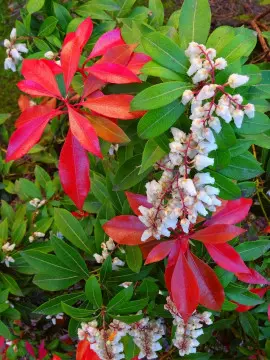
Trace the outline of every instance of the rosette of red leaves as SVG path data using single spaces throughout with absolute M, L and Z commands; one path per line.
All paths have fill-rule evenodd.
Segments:
M 130 106 L 133 96 L 128 94 L 104 95 L 101 90 L 108 83 L 120 84 L 137 83 L 141 82 L 138 76 L 141 67 L 151 59 L 142 53 L 134 53 L 135 45 L 128 45 L 122 40 L 119 28 L 109 31 L 100 37 L 86 61 L 80 67 L 80 60 L 83 49 L 92 34 L 93 26 L 91 19 L 87 18 L 79 26 L 75 32 L 68 33 L 64 40 L 60 56 L 60 66 L 54 61 L 43 59 L 39 60 L 33 59 L 24 60 L 22 66 L 22 73 L 25 79 L 19 82 L 18 86 L 20 90 L 34 97 L 46 97 L 46 101 L 34 106 L 27 106 L 27 99 L 21 99 L 21 108 L 24 109 L 15 124 L 16 130 L 11 136 L 7 152 L 6 161 L 16 160 L 24 155 L 39 141 L 46 126 L 50 120 L 63 114 L 67 114 L 69 119 L 69 130 L 60 154 L 59 165 L 60 179 L 64 190 L 80 210 L 83 206 L 85 199 L 90 189 L 89 166 L 87 151 L 102 158 L 98 137 L 110 142 L 119 143 L 129 142 L 129 138 L 117 124 L 117 119 L 130 120 L 140 117 L 143 112 L 130 112 Z M 71 86 L 72 79 L 77 72 L 81 74 L 84 80 L 83 92 L 81 96 L 74 91 Z M 57 80 L 61 76 L 63 77 L 65 89 L 64 94 L 60 91 Z M 86 64 L 97 56 L 102 56 L 98 61 L 90 66 Z M 55 99 L 54 107 L 49 99 Z
M 159 241 L 150 239 L 142 245 L 141 238 L 142 234 L 146 228 L 137 216 L 126 215 L 116 216 L 103 225 L 104 230 L 116 243 L 128 245 L 140 245 L 143 253 L 146 258 L 145 264 L 153 263 L 168 258 L 165 273 L 165 282 L 171 297 L 183 319 L 187 321 L 199 304 L 211 310 L 220 310 L 224 301 L 224 290 L 212 268 L 192 253 L 190 243 L 190 239 L 202 242 L 213 260 L 222 268 L 235 274 L 238 279 L 249 284 L 269 284 L 266 279 L 253 269 L 248 268 L 234 248 L 228 242 L 246 231 L 235 225 L 243 220 L 247 215 L 252 203 L 252 199 L 241 198 L 239 199 L 225 202 L 223 207 L 213 215 L 211 219 L 197 224 L 188 234 L 184 234 L 179 226 L 172 234 L 170 238 Z M 146 196 L 130 193 L 126 193 L 131 208 L 136 215 L 140 215 L 139 206 L 152 207 L 147 201 Z

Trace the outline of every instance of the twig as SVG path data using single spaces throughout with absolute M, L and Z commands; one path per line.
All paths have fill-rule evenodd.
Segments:
M 264 37 L 263 36 L 261 31 L 255 19 L 253 19 L 250 23 L 254 30 L 257 32 L 259 40 L 266 57 L 268 57 L 270 52 L 270 50 Z

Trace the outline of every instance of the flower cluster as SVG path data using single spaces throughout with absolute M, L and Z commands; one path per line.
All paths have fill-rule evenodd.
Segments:
M 28 50 L 25 44 L 21 43 L 15 43 L 17 39 L 16 36 L 16 28 L 13 28 L 10 34 L 10 40 L 6 39 L 4 41 L 4 46 L 7 50 L 6 51 L 7 57 L 4 62 L 4 69 L 6 70 L 11 69 L 14 73 L 16 70 L 16 65 L 23 59 L 21 55 L 21 53 L 28 53 Z
M 175 305 L 172 301 L 170 297 L 167 297 L 167 304 L 163 307 L 167 310 L 172 314 L 173 318 L 173 323 L 176 327 L 175 333 L 173 341 L 174 346 L 179 349 L 179 355 L 182 356 L 187 355 L 192 353 L 196 353 L 196 349 L 199 345 L 198 337 L 203 334 L 203 329 L 202 331 L 203 324 L 209 325 L 213 323 L 210 317 L 211 313 L 206 311 L 201 314 L 201 313 L 194 312 L 192 316 L 189 319 L 187 323 L 184 322 Z
M 190 227 L 195 224 L 199 215 L 206 216 L 209 211 L 214 211 L 221 203 L 217 196 L 220 190 L 213 186 L 215 179 L 208 173 L 202 172 L 206 167 L 214 165 L 214 160 L 209 154 L 217 148 L 214 134 L 220 132 L 222 128 L 220 118 L 229 123 L 233 119 L 236 127 L 241 128 L 245 113 L 250 119 L 255 116 L 254 104 L 242 105 L 243 99 L 239 94 L 231 95 L 225 91 L 226 86 L 233 88 L 243 85 L 249 80 L 248 76 L 232 74 L 224 85 L 215 84 L 215 70 L 221 70 L 228 66 L 224 58 L 215 59 L 216 55 L 215 49 L 207 48 L 192 41 L 185 53 L 189 58 L 191 65 L 187 72 L 189 76 L 193 76 L 192 80 L 196 86 L 196 90 L 185 90 L 182 97 L 182 103 L 185 105 L 191 102 L 191 113 L 190 118 L 192 122 L 189 135 L 176 128 L 171 129 L 174 138 L 170 145 L 170 154 L 157 164 L 157 168 L 164 171 L 159 181 L 153 180 L 146 184 L 148 202 L 153 206 L 149 208 L 140 205 L 139 209 L 142 214 L 139 218 L 147 227 L 142 236 L 143 242 L 152 236 L 158 240 L 162 236 L 169 237 L 172 230 L 176 230 L 179 225 L 184 233 L 189 233 Z M 191 172 L 192 168 L 198 172 L 192 177 Z M 218 101 L 215 99 L 220 96 Z
M 35 198 L 31 200 L 30 199 L 29 204 L 32 206 L 36 208 L 39 208 L 43 206 L 46 202 L 46 200 L 45 199 L 41 200 L 37 198 Z
M 29 239 L 28 237 L 30 243 L 31 243 L 37 238 L 43 238 L 45 237 L 45 233 L 41 232 L 34 232 L 30 237 L 29 235 Z
M 94 257 L 97 262 L 102 264 L 113 251 L 115 250 L 116 246 L 112 238 L 108 238 L 110 239 L 106 242 L 102 242 L 101 246 L 102 250 L 102 255 L 101 255 L 97 253 L 93 254 Z M 114 270 L 118 270 L 119 267 L 123 267 L 125 264 L 126 263 L 117 257 L 114 257 L 112 260 L 112 269 Z
M 12 252 L 15 248 L 16 244 L 10 244 L 10 242 L 6 242 L 3 246 L 2 244 L 2 250 L 5 255 L 3 261 L 2 259 L 2 263 L 4 263 L 8 268 L 10 263 L 14 263 L 15 261 L 12 256 L 11 257 L 8 253 Z

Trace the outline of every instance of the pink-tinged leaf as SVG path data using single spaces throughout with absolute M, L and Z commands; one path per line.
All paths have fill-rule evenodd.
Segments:
M 151 251 L 160 241 L 158 240 L 153 239 L 152 241 L 151 239 L 151 241 L 140 244 L 139 246 L 143 256 L 144 261 L 146 259 L 148 255 Z
M 35 358 L 36 357 L 34 349 L 32 345 L 27 341 L 26 340 L 25 345 L 26 351 L 33 357 Z
M 187 261 L 195 276 L 199 287 L 200 296 L 199 303 L 205 307 L 214 310 L 219 311 L 221 308 L 225 298 L 224 290 L 217 276 L 210 266 L 209 266 L 189 251 L 187 253 Z
M 21 71 L 26 80 L 30 80 L 35 82 L 38 84 L 51 94 L 51 96 L 62 97 L 55 78 L 54 74 L 51 69 L 49 65 L 45 62 L 41 60 L 33 59 L 25 59 L 22 64 L 22 69 Z
M 197 307 L 199 303 L 199 299 L 200 297 L 198 284 L 195 276 L 187 261 L 185 256 L 181 250 L 180 252 L 172 275 L 171 282 L 171 297 L 178 311 L 186 323 L 187 321 Z
M 0 336 L 0 352 L 3 346 L 4 348 L 5 342 L 5 338 L 2 336 Z
M 82 146 L 84 148 L 98 157 L 103 158 L 100 150 L 99 141 L 96 132 L 91 124 L 88 119 L 76 111 L 70 106 L 68 104 L 68 109 L 70 128 L 72 133 L 77 139 Z
M 18 128 L 33 120 L 33 119 L 37 119 L 36 121 L 40 121 L 38 119 L 39 118 L 51 113 L 52 111 L 52 109 L 46 106 L 38 105 L 34 106 L 32 106 L 27 108 L 24 110 L 16 121 L 15 123 L 15 127 Z
M 76 31 L 76 36 L 77 36 L 79 40 L 79 44 L 82 49 L 85 46 L 89 39 L 92 33 L 93 29 L 93 23 L 91 19 L 91 18 L 88 17 L 79 25 Z
M 91 74 L 90 73 L 84 81 L 84 88 L 82 97 L 84 98 L 93 93 L 97 90 L 101 89 L 105 84 L 105 83 L 93 75 Z
M 89 161 L 85 150 L 80 144 L 77 139 L 73 136 L 70 129 L 66 138 L 65 142 L 60 154 L 59 165 L 59 172 L 61 183 L 65 192 L 74 202 L 78 209 L 82 209 L 85 200 L 89 192 L 90 188 L 89 165 Z
M 176 241 L 170 252 L 168 256 L 168 262 L 165 270 L 165 274 L 164 274 L 166 286 L 169 292 L 171 292 L 171 281 L 174 270 L 178 257 L 180 250 L 181 252 L 180 246 L 178 241 Z
M 116 95 L 112 94 L 113 95 L 106 95 L 102 97 L 96 98 L 88 98 L 83 104 L 83 106 L 88 108 L 104 116 L 124 120 L 129 120 L 141 117 L 146 113 L 141 111 L 136 111 L 130 112 L 130 104 L 134 96 L 125 94 Z
M 161 243 L 154 247 L 148 255 L 146 261 L 145 260 L 145 265 L 162 260 L 166 257 L 167 257 L 171 250 L 174 245 L 175 241 L 171 240 L 172 241 L 165 241 Z
M 85 70 L 91 74 L 92 74 L 101 80 L 107 83 L 123 84 L 134 83 L 140 83 L 141 81 L 134 73 L 124 66 L 119 64 L 111 63 L 102 63 L 100 64 L 95 64 L 92 66 L 85 69 Z
M 45 348 L 45 342 L 46 341 L 42 340 L 40 346 L 39 344 L 38 353 L 39 359 L 37 360 L 42 360 L 48 353 L 48 352 Z
M 122 38 L 120 29 L 114 29 L 104 34 L 99 38 L 94 47 L 88 58 L 89 59 L 102 55 L 104 55 L 106 51 L 115 46 L 122 45 L 126 44 L 125 43 Z
M 64 45 L 61 51 L 61 55 L 60 58 L 61 62 L 61 66 L 63 70 L 64 81 L 65 83 L 66 90 L 67 92 L 69 88 L 72 80 L 77 70 L 81 54 L 80 39 L 74 34 L 73 38 Z
M 46 96 L 52 97 L 53 95 L 48 91 L 42 87 L 42 86 L 35 82 L 31 80 L 22 80 L 17 83 L 17 87 L 22 91 L 30 95 L 35 96 L 41 97 Z
M 217 224 L 235 224 L 240 222 L 245 219 L 248 214 L 250 208 L 252 204 L 252 200 L 250 199 L 244 198 L 240 198 L 240 199 L 228 201 L 224 208 L 215 215 L 209 220 L 205 222 L 206 227 L 207 226 Z
M 248 269 L 251 271 L 248 273 L 237 273 L 236 275 L 238 279 L 239 280 L 246 283 L 251 284 L 269 284 L 269 281 L 266 279 L 254 269 Z
M 145 195 L 137 194 L 129 192 L 125 192 L 125 194 L 129 203 L 130 207 L 135 214 L 139 216 L 142 215 L 138 208 L 141 206 L 143 206 L 147 208 L 152 208 L 153 205 L 151 204 L 147 201 L 147 197 Z
M 54 75 L 57 75 L 62 73 L 62 69 L 60 65 L 58 65 L 55 61 L 46 59 L 42 59 L 43 62 L 49 66 Z
M 198 231 L 191 235 L 192 239 L 200 241 L 204 243 L 217 244 L 227 242 L 238 236 L 246 231 L 247 230 L 245 230 L 234 225 L 220 224 L 216 224 L 207 227 Z
M 51 110 L 50 112 L 42 116 L 35 118 L 21 126 L 11 135 L 7 151 L 6 160 L 7 162 L 12 160 L 16 160 L 24 155 L 39 141 L 44 130 L 49 121 L 56 116 L 62 114 L 62 112 L 57 110 Z
M 145 225 L 135 216 L 125 215 L 120 215 L 122 216 L 117 216 L 113 218 L 104 224 L 103 228 L 106 234 L 110 237 L 116 242 L 120 244 L 127 245 L 137 245 L 142 243 L 141 239 L 143 232 L 147 229 Z
M 131 58 L 127 66 L 127 68 L 133 72 L 135 74 L 140 74 L 141 70 L 142 67 L 147 63 L 152 60 L 149 56 L 142 53 L 134 53 Z
M 131 44 L 133 45 L 126 44 L 113 47 L 107 51 L 103 57 L 97 62 L 97 64 L 108 63 L 112 63 L 119 64 L 125 66 L 127 65 L 135 48 L 137 47 L 137 44 Z
M 205 243 L 206 248 L 210 255 L 217 264 L 221 267 L 228 271 L 235 273 L 244 273 L 248 274 L 250 270 L 249 269 L 245 264 L 241 257 L 240 256 L 232 246 L 226 243 L 213 245 L 211 244 Z

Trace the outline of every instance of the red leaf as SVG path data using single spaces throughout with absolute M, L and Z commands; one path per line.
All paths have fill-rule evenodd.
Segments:
M 165 241 L 159 244 L 152 249 L 148 255 L 146 261 L 145 260 L 145 265 L 162 260 L 166 257 L 167 257 L 175 243 L 176 242 L 172 240 L 170 241 Z
M 25 345 L 26 351 L 33 357 L 35 358 L 36 357 L 34 349 L 32 345 L 27 341 L 26 340 Z
M 90 348 L 90 344 L 87 340 L 83 340 L 78 343 L 78 345 L 76 355 L 76 360 L 100 360 L 100 359 L 96 353 L 92 350 Z
M 76 73 L 78 66 L 80 58 L 81 52 L 80 41 L 78 37 L 77 38 L 75 32 L 72 38 L 72 39 L 65 43 L 61 51 L 61 55 L 60 58 L 61 62 L 61 66 L 63 70 L 64 81 L 65 83 L 66 90 L 67 92 L 69 88 L 74 75 Z
M 96 98 L 88 98 L 83 104 L 83 106 L 88 108 L 104 116 L 124 120 L 128 120 L 138 118 L 144 115 L 146 113 L 141 111 L 137 111 L 131 112 L 130 109 L 130 104 L 134 96 L 125 94 L 116 95 L 112 94 L 113 95 L 106 95 L 102 97 Z
M 111 63 L 120 64 L 124 66 L 126 66 L 128 63 L 134 50 L 137 46 L 137 44 L 133 45 L 125 44 L 124 45 L 120 45 L 110 48 L 101 59 L 97 62 L 98 64 L 107 63 Z
M 251 271 L 248 273 L 237 273 L 236 275 L 238 279 L 239 280 L 246 283 L 251 284 L 269 284 L 269 281 L 263 277 L 263 276 L 253 269 L 248 269 Z
M 24 155 L 39 141 L 42 134 L 46 126 L 51 119 L 63 112 L 56 110 L 52 110 L 45 115 L 35 118 L 21 126 L 11 135 L 7 151 L 6 161 L 16 160 Z
M 39 118 L 51 113 L 52 111 L 52 109 L 47 106 L 37 105 L 36 106 L 32 106 L 25 109 L 27 110 L 24 110 L 16 121 L 15 123 L 15 127 L 18 128 L 26 124 L 34 119 L 36 119 L 37 122 Z
M 120 29 L 115 29 L 108 32 L 107 32 L 100 37 L 96 43 L 88 59 L 99 56 L 105 54 L 105 52 L 114 46 L 122 45 L 126 43 L 121 39 L 121 33 Z
M 80 47 L 82 48 L 85 46 L 89 39 L 92 33 L 93 29 L 93 23 L 90 17 L 88 17 L 79 25 L 76 31 L 76 37 L 78 37 Z
M 80 144 L 77 139 L 73 136 L 70 130 L 69 131 L 66 140 L 60 154 L 59 165 L 59 172 L 61 183 L 65 192 L 74 202 L 78 209 L 82 209 L 85 199 L 88 194 L 90 189 L 89 170 L 89 161 L 85 150 Z
M 217 244 L 227 242 L 231 240 L 241 234 L 247 231 L 243 229 L 233 225 L 219 224 L 214 224 L 216 225 L 207 226 L 209 227 L 200 230 L 191 235 L 191 238 L 200 241 L 204 243 Z
M 171 295 L 172 299 L 184 321 L 187 322 L 187 321 L 197 307 L 199 303 L 199 296 L 200 298 L 199 290 L 196 278 L 189 265 L 182 251 L 180 251 L 172 276 L 171 283 Z
M 51 96 L 62 97 L 60 92 L 54 75 L 51 69 L 47 64 L 47 63 L 41 60 L 33 59 L 25 59 L 22 64 L 22 69 L 21 71 L 26 80 L 30 80 L 35 82 L 49 92 Z
M 85 69 L 87 71 L 91 74 L 92 74 L 101 80 L 108 83 L 122 84 L 133 83 L 140 83 L 141 81 L 135 74 L 124 66 L 119 64 L 111 63 L 102 63 L 100 64 L 95 64 L 92 66 Z
M 130 140 L 123 130 L 113 122 L 110 120 L 101 116 L 88 115 L 88 118 L 95 130 L 98 136 L 105 140 L 106 141 L 119 144 L 129 142 Z
M 127 68 L 131 70 L 134 74 L 140 74 L 140 71 L 143 66 L 150 61 L 151 61 L 151 57 L 142 53 L 134 53 L 131 58 L 127 66 Z
M 152 239 L 154 240 L 144 243 L 140 244 L 139 246 L 143 256 L 143 259 L 146 259 L 148 255 L 151 251 L 160 241 L 158 240 Z
M 20 95 L 19 99 L 18 100 L 18 105 L 21 111 L 23 111 L 32 106 L 30 102 L 30 98 L 28 96 L 24 95 Z
M 22 80 L 17 83 L 17 87 L 22 91 L 30 95 L 35 96 L 47 96 L 52 97 L 53 95 L 48 91 L 42 87 L 42 86 L 35 82 L 31 80 Z
M 187 261 L 195 276 L 199 287 L 200 296 L 199 303 L 207 308 L 218 311 L 220 310 L 225 299 L 224 294 L 224 290 L 217 276 L 210 266 L 209 266 L 189 251 L 187 253 Z
M 56 75 L 61 74 L 63 72 L 61 66 L 56 63 L 55 61 L 46 59 L 42 59 L 43 62 L 48 66 L 49 66 L 49 67 L 55 76 Z
M 210 255 L 217 264 L 221 267 L 228 271 L 235 273 L 249 273 L 249 270 L 240 256 L 235 250 L 232 246 L 226 243 L 213 245 L 211 244 L 206 243 L 203 245 L 205 245 Z
M 42 340 L 38 348 L 38 352 L 39 360 L 42 360 L 48 353 L 48 352 L 45 348 L 45 342 L 46 341 Z
M 104 224 L 103 228 L 106 234 L 110 237 L 116 242 L 120 244 L 127 245 L 137 245 L 142 243 L 141 237 L 146 227 L 136 216 L 125 215 L 121 215 L 113 218 Z
M 5 342 L 5 338 L 2 336 L 0 336 L 0 352 L 3 346 L 4 348 Z
M 209 220 L 205 222 L 206 227 L 207 226 L 217 224 L 234 224 L 238 223 L 244 219 L 245 219 L 247 215 L 252 204 L 252 200 L 250 199 L 244 198 L 240 198 L 240 199 L 228 201 L 225 207 L 215 215 Z
M 52 360 L 60 360 L 62 359 L 58 356 L 54 354 Z
M 83 95 L 82 97 L 84 98 L 91 94 L 97 90 L 101 89 L 105 83 L 93 75 L 91 74 L 90 73 L 84 81 L 84 86 Z
M 102 158 L 102 155 L 100 150 L 99 141 L 96 133 L 94 129 L 89 120 L 76 111 L 70 106 L 68 104 L 68 109 L 70 128 L 72 133 L 83 147 L 90 152 L 99 157 Z
M 177 261 L 179 252 L 181 251 L 179 244 L 179 243 L 177 240 L 172 248 L 169 254 L 168 258 L 168 262 L 165 270 L 165 274 L 164 274 L 166 286 L 169 292 L 171 292 L 171 281 L 174 270 L 175 265 Z
M 129 192 L 125 192 L 125 194 L 129 203 L 130 207 L 136 215 L 140 216 L 141 214 L 141 213 L 138 208 L 141 206 L 143 206 L 147 208 L 152 208 L 152 204 L 148 203 L 147 198 L 146 196 Z

